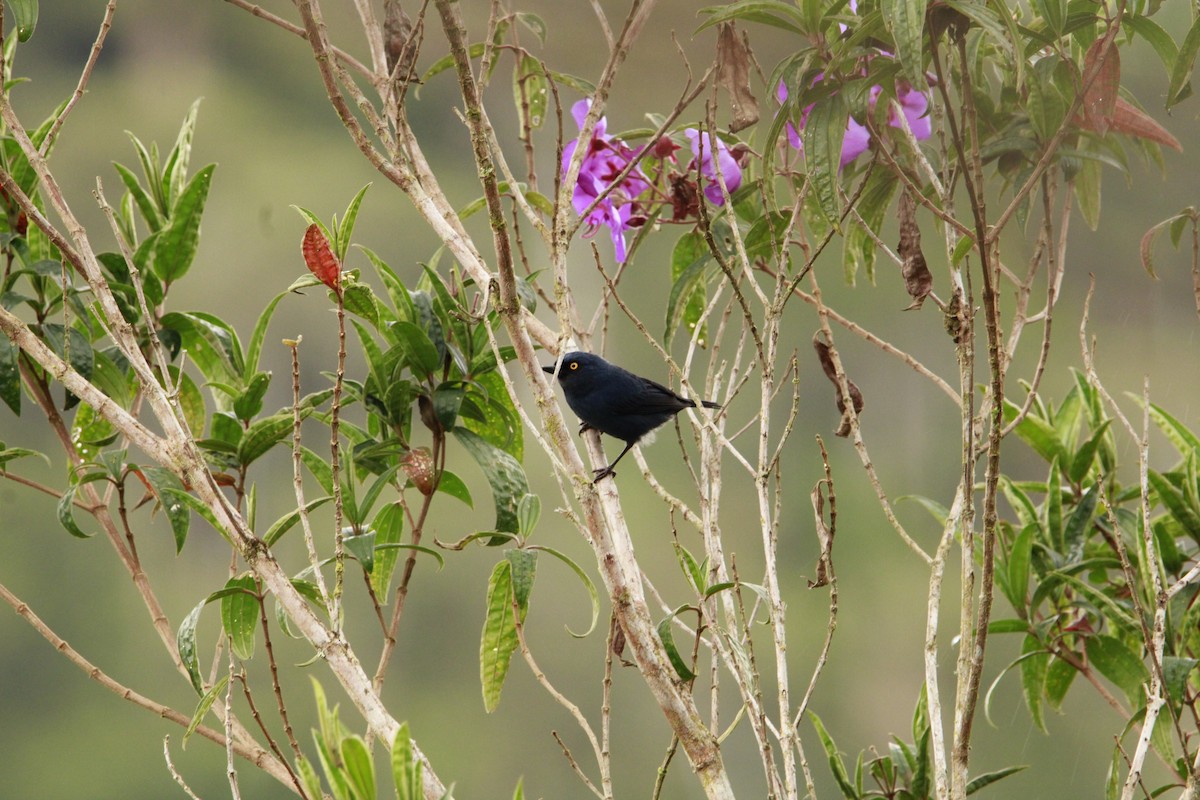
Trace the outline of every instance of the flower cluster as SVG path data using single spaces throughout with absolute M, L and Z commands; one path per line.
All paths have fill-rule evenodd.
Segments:
M 927 140 L 931 134 L 931 123 L 928 113 L 928 97 L 904 82 L 896 82 L 896 98 L 905 122 L 917 140 Z M 869 149 L 871 136 L 866 126 L 851 117 L 847 121 L 840 158 L 840 166 L 844 167 Z M 797 129 L 789 122 L 786 127 L 789 143 L 797 150 L 803 150 L 803 141 Z M 882 86 L 874 85 L 869 92 L 869 111 L 873 112 L 882 90 Z M 888 124 L 892 127 L 900 128 L 904 125 L 893 106 L 888 109 Z M 789 98 L 789 92 L 785 83 L 781 82 L 777 88 L 777 98 L 781 104 Z M 800 128 L 804 127 L 813 106 L 809 104 L 801 111 Z M 824 76 L 819 73 L 812 83 L 820 82 Z
M 597 122 L 582 158 L 578 178 L 573 189 L 572 204 L 578 214 L 584 215 L 585 237 L 594 236 L 602 225 L 609 229 L 617 261 L 623 263 L 629 255 L 625 232 L 645 224 L 654 198 L 670 195 L 677 221 L 696 214 L 698 200 L 696 188 L 676 174 L 671 178 L 671 192 L 658 191 L 657 181 L 652 181 L 639 165 L 628 169 L 643 153 L 644 148 L 634 149 L 622 140 L 607 133 L 607 120 L 602 116 Z M 722 141 L 690 127 L 683 132 L 691 144 L 693 159 L 686 174 L 698 174 L 703 182 L 703 194 L 713 205 L 723 205 L 725 197 L 720 180 L 731 194 L 741 185 L 742 175 L 738 161 Z M 650 155 L 661 164 L 674 163 L 678 145 L 665 137 L 651 145 Z M 591 104 L 590 98 L 574 103 L 571 113 L 581 130 Z M 565 145 L 561 165 L 562 173 L 566 174 L 580 141 L 578 137 Z M 695 197 L 694 201 L 680 203 L 680 195 Z M 661 168 L 656 178 L 663 178 Z

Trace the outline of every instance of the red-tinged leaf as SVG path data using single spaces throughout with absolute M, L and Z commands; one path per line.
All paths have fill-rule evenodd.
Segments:
M 1138 108 L 1122 98 L 1117 97 L 1110 123 L 1110 131 L 1146 139 L 1181 152 L 1183 148 L 1178 140 L 1168 131 L 1156 121 Z
M 308 269 L 329 288 L 338 291 L 340 283 L 341 266 L 333 251 L 327 238 L 318 225 L 312 224 L 306 230 L 302 244 L 302 253 Z
M 1088 87 L 1083 98 L 1084 127 L 1104 135 L 1111 126 L 1116 107 L 1120 82 L 1120 61 L 1118 49 L 1111 41 L 1102 38 L 1096 40 L 1089 49 L 1085 58 L 1084 75 L 1091 75 L 1095 70 L 1095 78 Z

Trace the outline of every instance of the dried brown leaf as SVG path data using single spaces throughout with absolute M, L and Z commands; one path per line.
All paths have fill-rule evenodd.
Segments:
M 920 309 L 925 299 L 932 290 L 932 276 L 921 248 L 921 234 L 916 218 L 916 202 L 907 189 L 901 194 L 898 211 L 900 236 L 898 248 L 898 254 L 902 260 L 901 267 L 907 293 L 913 298 L 913 303 L 905 310 Z
M 836 407 L 842 414 L 842 418 L 835 435 L 843 438 L 849 435 L 852 428 L 850 413 L 847 408 L 838 375 L 837 369 L 833 361 L 830 346 L 824 342 L 819 332 L 813 336 L 812 343 L 824 372 L 834 386 L 836 394 Z M 856 415 L 863 410 L 865 403 L 861 390 L 846 376 L 846 382 Z
M 755 124 L 760 115 L 757 101 L 751 90 L 751 53 L 747 36 L 739 36 L 734 22 L 726 22 L 719 25 L 717 52 L 719 84 L 729 93 L 732 113 L 730 131 L 736 132 Z

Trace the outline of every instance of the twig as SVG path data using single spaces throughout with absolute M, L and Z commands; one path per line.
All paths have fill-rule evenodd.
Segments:
M 116 8 L 116 0 L 108 0 L 98 33 L 83 68 L 75 90 L 67 102 L 63 110 L 53 122 L 40 148 L 41 155 L 45 157 L 49 152 L 68 116 L 83 95 L 111 27 Z
M 0 583 L 0 597 L 54 648 L 89 677 L 111 692 L 141 708 L 145 709 L 186 729 L 191 721 L 190 716 L 148 698 L 116 681 L 84 657 L 43 622 L 29 606 L 22 601 L 4 585 Z M 266 750 L 256 745 L 248 745 L 239 741 L 233 741 L 232 746 L 234 752 L 286 786 L 292 786 L 285 768 Z M 195 733 L 224 747 L 227 740 L 224 733 L 202 724 L 195 729 Z
M 185 792 L 191 800 L 201 800 L 187 784 L 172 762 L 169 749 L 169 743 L 170 739 L 169 735 L 165 735 L 163 742 L 163 754 L 169 772 L 175 781 Z

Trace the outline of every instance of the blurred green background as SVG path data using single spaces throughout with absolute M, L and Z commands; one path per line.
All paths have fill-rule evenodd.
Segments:
M 168 150 L 191 101 L 202 96 L 192 167 L 218 162 L 196 265 L 172 297 L 174 309 L 217 312 L 247 336 L 263 306 L 301 274 L 299 204 L 327 218 L 371 181 L 355 236 L 412 281 L 437 246 L 403 196 L 368 166 L 331 112 L 306 43 L 219 0 L 121 0 L 104 52 L 50 162 L 98 249 L 116 249 L 92 196 L 97 175 L 114 203 L 121 187 L 110 162 L 137 163 L 125 130 Z M 800 357 L 803 409 L 785 461 L 785 479 L 796 493 L 781 533 L 794 698 L 801 696 L 826 629 L 827 594 L 805 589 L 817 552 L 806 495 L 822 473 L 813 435 L 821 434 L 830 448 L 839 501 L 837 560 L 841 602 L 837 637 L 812 705 L 846 753 L 884 747 L 893 732 L 906 739 L 920 681 L 927 573 L 888 527 L 849 443 L 831 437 L 838 420 L 830 390 L 808 348 L 816 317 L 797 301 L 790 310 Z M 1136 49 L 1124 55 L 1124 84 L 1186 145 L 1183 153 L 1165 152 L 1167 181 L 1154 166 L 1135 163 L 1129 178 L 1107 171 L 1102 226 L 1092 233 L 1076 214 L 1044 394 L 1061 398 L 1079 361 L 1078 326 L 1090 273 L 1097 279 L 1089 331 L 1098 337 L 1097 368 L 1115 396 L 1149 381 L 1153 398 L 1190 427 L 1200 426 L 1200 370 L 1196 370 L 1197 316 L 1186 257 L 1160 244 L 1157 283 L 1139 267 L 1137 244 L 1146 228 L 1196 200 L 1198 125 L 1195 99 L 1161 115 L 1166 76 L 1152 53 Z M 589 770 L 588 746 L 574 724 L 515 659 L 499 710 L 484 714 L 478 683 L 478 651 L 487 576 L 501 552 L 482 548 L 449 554 L 443 570 L 420 564 L 384 697 L 461 799 L 507 797 L 521 775 L 529 797 L 586 797 L 549 731 L 557 730 Z M 182 796 L 162 763 L 162 736 L 170 733 L 175 764 L 202 798 L 227 796 L 222 750 L 198 738 L 180 751 L 182 730 L 108 693 L 57 654 L 17 615 L 3 610 L 0 626 L 0 798 L 153 798 Z M 53 499 L 0 480 L 0 579 L 75 648 L 113 677 L 152 698 L 189 712 L 196 696 L 169 664 L 136 593 L 104 539 L 73 540 L 54 522 Z M 837 329 L 843 362 L 865 394 L 864 435 L 889 497 L 921 493 L 948 505 L 958 469 L 958 416 L 950 402 L 903 365 Z M 1032 768 L 987 791 L 990 797 L 1055 798 L 1097 796 L 1122 722 L 1080 681 L 1044 736 L 1032 724 L 1011 676 L 994 694 L 991 722 L 976 726 L 975 771 L 1022 763 Z M 609 132 L 642 125 L 644 112 L 668 112 L 688 74 L 670 35 L 676 33 L 698 75 L 713 56 L 713 31 L 697 34 L 696 4 L 663 0 L 627 62 L 609 100 Z M 567 570 L 543 558 L 528 623 L 531 646 L 549 678 L 597 720 L 605 628 L 580 641 L 565 632 L 587 626 L 587 596 Z M 38 124 L 74 88 L 103 12 L 100 0 L 43 0 L 37 32 L 18 52 L 16 73 L 33 79 L 13 90 L 14 105 L 26 125 Z M 902 313 L 908 300 L 897 272 L 881 259 L 876 284 L 845 285 L 836 253 L 817 265 L 828 304 L 915 356 L 955 384 L 953 351 L 935 307 Z M 197 527 L 178 558 L 163 522 L 141 511 L 138 547 L 173 626 L 227 575 L 228 553 L 218 537 Z M 614 687 L 613 748 L 618 796 L 648 796 L 670 736 L 636 673 L 618 668 Z M 287 403 L 287 352 L 278 339 L 303 335 L 304 387 L 315 390 L 335 361 L 337 325 L 322 291 L 285 299 L 271 327 L 263 363 L 276 374 L 267 407 Z M 478 196 L 465 130 L 455 116 L 454 78 L 447 72 L 423 88 L 410 116 L 452 201 L 461 206 Z M 690 599 L 671 549 L 669 515 L 629 466 L 619 482 L 641 561 L 672 606 Z M 595 81 L 606 51 L 586 3 L 531 0 L 515 7 L 542 14 L 550 28 L 543 55 L 551 65 Z M 660 330 L 673 231 L 651 237 L 623 278 L 624 295 L 653 330 Z M 526 468 L 545 509 L 535 540 L 565 550 L 595 574 L 587 548 L 558 513 L 555 486 L 530 441 Z M 492 525 L 485 482 L 469 462 L 458 467 L 476 495 L 474 512 L 444 501 L 428 532 L 445 541 Z M 761 570 L 760 544 L 747 497 L 733 489 L 722 506 L 726 546 L 737 554 L 744 578 Z M 282 449 L 258 469 L 260 525 L 291 508 L 290 465 Z M 626 318 L 614 313 L 607 354 L 657 376 L 662 368 Z M 725 745 L 725 759 L 746 797 L 762 796 L 757 755 L 745 727 Z M 53 453 L 56 447 L 29 402 L 20 420 L 0 409 L 0 440 Z M 646 457 L 664 483 L 687 500 L 692 492 L 668 432 Z M 302 745 L 313 722 L 311 687 L 300 670 L 286 670 L 284 690 Z M 325 9 L 335 43 L 362 55 L 350 3 L 330 1 Z M 795 44 L 778 31 L 751 28 L 752 44 L 766 71 Z M 490 96 L 501 135 L 516 143 L 507 76 L 502 65 Z M 577 247 L 575 264 L 583 307 L 589 316 L 599 284 L 586 247 Z M 938 531 L 917 505 L 900 503 L 899 512 L 916 539 L 931 550 Z M 249 768 L 240 770 L 243 797 L 284 797 L 286 790 Z M 800 729 L 823 797 L 835 790 L 808 722 Z M 374 614 L 356 597 L 348 614 L 351 639 L 375 639 Z M 1030 479 L 1042 469 L 1015 440 L 1005 454 L 1008 473 Z M 663 797 L 700 796 L 680 753 Z M 1039 342 L 1028 330 L 1011 374 L 1010 391 L 1030 372 Z M 321 664 L 310 667 L 353 729 L 361 722 Z M 15 470 L 56 486 L 64 480 L 61 459 L 50 469 L 29 459 Z M 953 601 L 943 610 L 943 674 L 953 675 Z M 311 651 L 277 635 L 277 653 L 284 664 L 305 662 Z M 988 680 L 1015 654 L 1017 642 L 996 638 Z M 1014 231 L 1003 251 L 1007 263 L 1020 265 L 1030 246 Z M 481 35 L 487 4 L 464 2 L 474 41 Z M 431 24 L 421 68 L 444 52 L 444 39 Z M 210 648 L 219 630 L 212 608 L 202 618 L 201 637 Z M 552 185 L 554 163 L 550 147 L 539 162 L 544 189 Z M 927 242 L 937 291 L 946 296 L 946 278 Z M 1151 454 L 1160 468 L 1174 459 L 1157 438 Z M 261 643 L 252 671 L 264 691 Z M 292 20 L 290 2 L 263 5 Z M 1178 3 L 1166 13 L 1185 24 L 1187 9 Z M 616 26 L 625 6 L 604 2 Z M 297 571 L 303 564 L 295 549 L 283 557 Z

